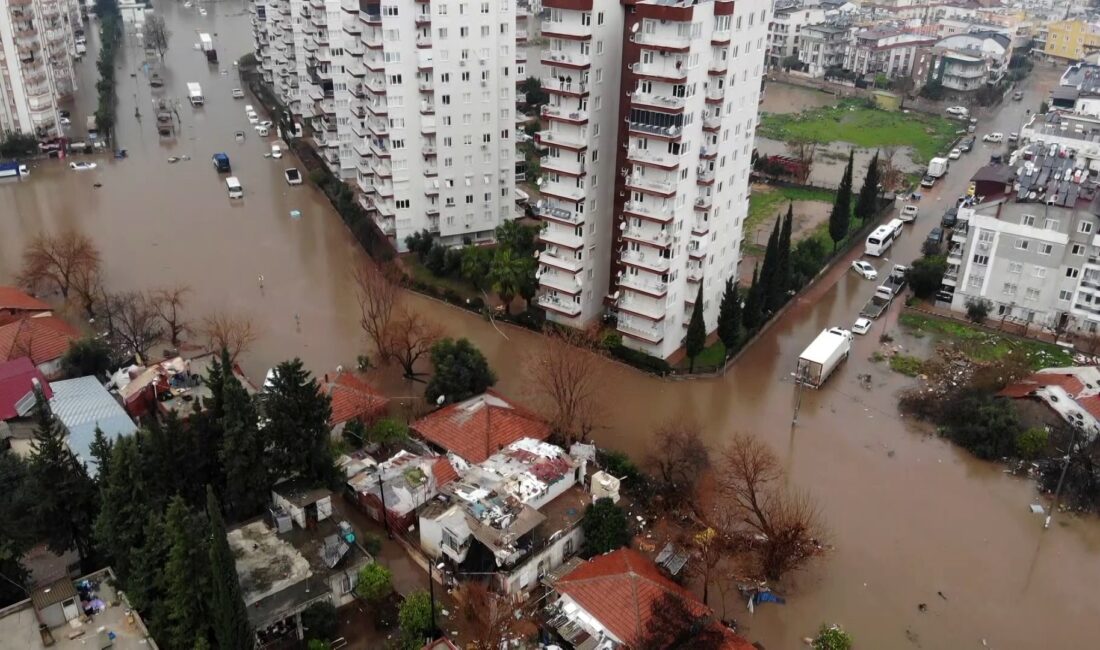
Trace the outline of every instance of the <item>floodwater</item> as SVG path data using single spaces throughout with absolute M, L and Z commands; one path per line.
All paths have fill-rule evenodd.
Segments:
M 874 286 L 845 271 L 847 259 L 772 326 L 723 378 L 667 383 L 609 362 L 603 382 L 609 414 L 597 442 L 641 456 L 657 423 L 672 417 L 693 417 L 704 425 L 708 440 L 718 446 L 734 431 L 752 432 L 771 445 L 791 471 L 791 485 L 811 491 L 821 506 L 834 550 L 789 581 L 787 606 L 762 606 L 753 617 L 731 600 L 726 614 L 743 622 L 747 636 L 772 648 L 795 648 L 823 622 L 840 622 L 866 648 L 982 648 L 1079 648 L 1094 647 L 1100 635 L 1100 526 L 1095 519 L 1058 518 L 1049 532 L 1026 507 L 1037 499 L 1032 484 L 1005 475 L 997 465 L 978 462 L 899 417 L 894 394 L 909 381 L 867 361 L 878 336 L 861 337 L 849 362 L 821 390 L 804 393 L 797 427 L 790 426 L 796 392 L 789 378 L 797 354 L 822 328 L 850 323 Z M 182 106 L 185 136 L 173 144 L 159 141 L 146 116 L 140 124 L 132 118 L 135 100 L 147 107 L 148 87 L 122 73 L 120 142 L 132 155 L 122 162 L 103 160 L 95 172 L 71 172 L 54 160 L 35 167 L 29 180 L 0 185 L 0 282 L 11 281 L 23 243 L 39 229 L 78 228 L 95 239 L 104 255 L 107 285 L 114 290 L 144 289 L 181 281 L 193 286 L 192 314 L 223 307 L 249 313 L 264 325 L 264 337 L 243 360 L 246 371 L 257 379 L 272 363 L 297 354 L 318 374 L 352 362 L 363 347 L 356 323 L 357 308 L 349 271 L 364 258 L 324 198 L 309 186 L 286 187 L 280 171 L 294 159 L 263 159 L 266 147 L 245 123 L 242 101 L 229 99 L 234 75 L 222 76 L 189 47 L 196 29 L 214 31 L 223 61 L 231 61 L 251 47 L 247 16 L 238 0 L 210 5 L 207 18 L 174 3 L 156 2 L 174 33 L 166 64 L 169 88 L 181 97 L 185 81 L 202 82 L 209 102 L 201 111 Z M 411 295 L 408 303 L 455 335 L 469 337 L 489 358 L 504 393 L 522 395 L 521 361 L 524 350 L 539 345 L 539 336 L 509 326 L 498 329 L 476 316 Z M 983 146 L 954 164 L 947 180 L 924 198 L 921 218 L 878 265 L 907 261 L 916 255 L 922 238 L 990 152 Z M 227 151 L 246 191 L 244 201 L 232 205 L 208 158 L 216 151 Z M 1044 90 L 1029 87 L 1027 102 L 1010 104 L 995 122 L 999 131 L 1017 130 L 1025 106 L 1036 107 Z M 855 376 L 866 371 L 874 376 L 873 389 L 861 388 Z M 189 154 L 193 160 L 170 165 L 167 156 Z M 250 134 L 240 146 L 231 135 L 241 128 Z M 134 52 L 127 52 L 124 68 L 135 69 Z M 291 209 L 303 211 L 299 220 L 289 218 Z
M 812 108 L 834 105 L 839 100 L 836 96 L 830 93 L 784 83 L 770 81 L 765 85 L 764 98 L 760 108 L 762 112 L 781 114 L 788 113 L 795 113 Z

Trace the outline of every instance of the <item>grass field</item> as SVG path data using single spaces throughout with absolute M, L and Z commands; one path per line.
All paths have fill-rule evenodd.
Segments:
M 1013 337 L 990 332 L 964 323 L 910 313 L 903 313 L 898 321 L 903 327 L 912 331 L 930 334 L 941 340 L 954 342 L 967 356 L 976 361 L 997 361 L 1013 351 L 1018 350 L 1025 353 L 1034 369 L 1068 366 L 1073 364 L 1072 357 L 1069 351 L 1051 343 Z
M 761 222 L 770 217 L 780 213 L 785 214 L 786 204 L 791 201 L 819 201 L 831 204 L 835 201 L 835 192 L 805 188 L 783 187 L 774 187 L 766 190 L 755 188 L 750 198 L 748 213 L 743 229 L 744 232 L 752 232 Z
M 705 348 L 698 356 L 695 361 L 695 365 L 696 369 L 710 369 L 721 365 L 725 359 L 725 347 L 721 340 L 717 340 L 711 345 Z M 685 356 L 677 367 L 683 370 L 687 370 L 690 365 L 690 360 Z
M 870 108 L 862 102 L 850 100 L 836 106 L 811 109 L 798 114 L 762 114 L 759 134 L 770 139 L 785 141 L 802 139 L 822 143 L 842 141 L 864 148 L 888 146 L 910 146 L 915 150 L 918 163 L 925 162 L 943 150 L 954 137 L 959 125 L 945 118 L 913 112 L 907 114 Z
M 469 283 L 458 278 L 438 277 L 432 274 L 427 268 L 422 265 L 416 255 L 409 254 L 404 256 L 402 260 L 406 268 L 413 277 L 419 281 L 437 286 L 443 289 L 451 289 L 464 298 L 481 297 L 481 293 Z

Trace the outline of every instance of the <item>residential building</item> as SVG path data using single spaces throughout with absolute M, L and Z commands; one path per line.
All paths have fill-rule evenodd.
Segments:
M 338 607 L 352 602 L 360 568 L 374 561 L 358 541 L 358 536 L 348 523 L 334 517 L 331 493 L 322 489 L 312 489 L 296 481 L 275 485 L 272 491 L 272 507 L 267 515 L 244 523 L 227 531 L 227 539 L 234 556 L 239 582 L 249 621 L 261 647 L 284 638 L 303 640 L 301 613 L 314 603 L 327 602 Z
M 1100 96 L 1095 97 L 1078 97 L 1077 103 L 1083 109 L 1081 113 L 1071 113 L 1055 111 L 1044 114 L 1033 114 L 1020 131 L 1020 137 L 1022 141 L 1034 143 L 1037 150 L 1040 142 L 1047 151 L 1053 146 L 1057 146 L 1061 154 L 1074 160 L 1077 168 L 1086 168 L 1092 173 L 1100 173 L 1100 117 L 1095 114 L 1100 111 Z
M 148 367 L 134 366 L 122 369 L 108 382 L 108 389 L 115 389 L 127 413 L 136 419 L 147 415 L 164 416 L 172 413 L 182 419 L 187 419 L 191 414 L 205 409 L 213 397 L 213 393 L 205 381 L 211 365 L 220 355 L 216 353 L 207 353 L 191 358 L 176 357 L 165 360 Z M 232 372 L 251 396 L 258 392 L 238 365 L 233 364 Z
M 36 402 L 34 392 L 37 387 L 47 400 L 53 396 L 53 392 L 47 379 L 28 357 L 22 357 L 0 363 L 0 422 L 31 416 Z
M 819 78 L 825 76 L 827 70 L 843 68 L 846 62 L 848 42 L 851 29 L 848 25 L 822 23 L 804 26 L 801 33 L 801 46 L 798 53 L 799 59 L 807 73 L 813 77 Z
M 440 452 L 456 457 L 456 462 L 463 466 L 482 462 L 501 449 L 526 437 L 540 441 L 546 440 L 551 432 L 549 425 L 536 415 L 495 391 L 491 389 L 482 394 L 457 403 L 448 405 L 413 422 L 410 426 L 410 430 Z
M 768 27 L 766 63 L 771 67 L 779 67 L 787 57 L 799 58 L 802 48 L 801 33 L 807 26 L 821 23 L 825 18 L 825 8 L 819 6 L 801 5 L 797 4 L 781 8 L 777 7 L 773 12 Z
M 325 374 L 321 387 L 321 392 L 329 397 L 331 405 L 331 413 L 329 424 L 333 436 L 338 437 L 349 422 L 357 421 L 369 427 L 388 413 L 389 399 L 361 378 L 350 372 L 337 372 L 330 382 L 329 375 Z
M 4 647 L 30 650 L 49 647 L 53 650 L 84 650 L 91 647 L 119 650 L 157 650 L 158 646 L 150 634 L 138 611 L 132 607 L 123 593 L 116 588 L 117 579 L 109 567 L 75 580 L 66 577 L 34 590 L 27 599 L 0 610 L 0 638 Z
M 55 417 L 64 427 L 68 435 L 66 441 L 71 451 L 85 467 L 88 474 L 94 478 L 98 470 L 98 463 L 90 452 L 96 429 L 102 431 L 110 442 L 120 437 L 134 434 L 138 427 L 118 402 L 94 376 L 69 379 L 51 383 L 53 394 L 48 403 Z
M 1048 22 L 1044 52 L 1047 56 L 1072 62 L 1081 60 L 1088 54 L 1100 50 L 1100 26 L 1079 19 Z
M 633 647 L 645 640 L 656 619 L 670 627 L 679 622 L 685 627 L 681 630 L 666 629 L 670 636 L 688 632 L 687 626 L 700 623 L 721 642 L 707 646 L 719 650 L 751 650 L 754 646 L 721 623 L 713 612 L 688 591 L 663 575 L 650 560 L 634 549 L 624 548 L 584 561 L 577 561 L 546 577 L 545 581 L 552 590 L 545 609 L 546 626 L 572 647 L 615 650 Z M 684 612 L 696 618 L 676 621 L 676 616 L 662 616 L 661 608 L 667 606 L 670 598 L 680 603 Z
M 1014 399 L 1034 401 L 1045 406 L 1053 417 L 1050 424 L 1059 425 L 1064 423 L 1077 428 L 1084 433 L 1087 440 L 1094 440 L 1100 432 L 1100 370 L 1095 366 L 1043 369 L 1007 386 L 997 394 Z
M 7 0 L 0 4 L 0 119 L 0 133 L 14 132 L 39 136 L 56 136 L 61 134 L 59 108 L 59 102 L 75 93 L 76 83 L 73 62 L 75 47 L 74 30 L 80 27 L 73 19 L 79 15 L 75 10 L 75 0 Z
M 1051 90 L 1050 99 L 1050 105 L 1052 109 L 1093 117 L 1100 117 L 1100 65 L 1082 62 L 1078 62 L 1067 67 L 1060 80 L 1058 87 Z
M 68 350 L 72 341 L 79 338 L 79 332 L 59 317 L 47 314 L 43 316 L 26 317 L 0 326 L 0 362 L 28 356 L 38 369 L 48 378 L 56 377 L 60 372 L 62 358 Z
M 854 39 L 847 52 L 846 68 L 861 75 L 874 75 L 883 74 L 890 78 L 906 77 L 911 75 L 917 52 L 920 48 L 930 46 L 938 40 L 925 35 L 889 30 L 867 30 L 855 34 Z
M 363 453 L 345 465 L 345 473 L 348 477 L 346 488 L 350 500 L 369 516 L 392 530 L 407 530 L 415 524 L 417 510 L 436 496 L 441 488 L 458 477 L 452 464 L 446 457 L 434 455 L 425 450 L 419 452 L 401 449 L 386 461 L 378 462 Z
M 492 587 L 504 594 L 523 592 L 537 585 L 540 578 L 560 566 L 582 547 L 583 541 L 582 516 L 591 498 L 583 489 L 586 461 L 572 457 L 559 447 L 530 438 L 524 438 L 513 443 L 462 473 L 459 479 L 448 484 L 419 513 L 420 547 L 432 558 L 445 560 L 453 566 L 455 575 L 460 578 L 465 572 L 482 577 L 489 575 Z
M 15 287 L 7 286 L 0 286 L 0 326 L 27 317 L 45 316 L 52 314 L 52 308 L 46 303 L 29 295 Z
M 1095 201 L 1095 189 L 1084 181 L 1088 174 L 1076 168 L 1074 159 L 1050 155 L 1023 160 L 1008 195 L 989 197 L 973 208 L 959 208 L 959 223 L 948 242 L 947 267 L 940 299 L 951 304 L 953 310 L 965 311 L 968 302 L 981 298 L 991 303 L 990 317 L 1054 329 L 1096 331 L 1100 318 L 1100 229 L 1100 202 Z
M 1002 33 L 994 32 L 972 32 L 951 35 L 941 39 L 932 46 L 920 49 L 912 74 L 916 89 L 933 80 L 938 80 L 949 93 L 963 94 L 978 90 L 988 84 L 999 82 L 1007 71 L 1012 52 L 1011 39 Z

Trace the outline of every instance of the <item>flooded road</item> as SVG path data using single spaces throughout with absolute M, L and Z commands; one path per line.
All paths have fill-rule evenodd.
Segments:
M 1100 632 L 1100 524 L 1060 516 L 1046 533 L 1026 506 L 1037 499 L 1032 484 L 1006 476 L 997 465 L 979 462 L 907 422 L 897 414 L 894 395 L 908 380 L 868 361 L 883 321 L 857 342 L 852 357 L 821 391 L 804 394 L 797 428 L 790 425 L 795 393 L 789 377 L 797 355 L 823 327 L 849 324 L 874 288 L 839 265 L 762 337 L 723 378 L 669 383 L 608 363 L 605 398 L 610 413 L 597 441 L 641 456 L 656 422 L 688 414 L 704 424 L 708 440 L 718 446 L 734 431 L 748 431 L 768 442 L 790 468 L 792 484 L 810 490 L 821 505 L 835 550 L 794 577 L 787 606 L 761 607 L 753 617 L 731 599 L 727 614 L 743 623 L 747 636 L 773 649 L 795 648 L 823 622 L 839 622 L 852 632 L 860 648 L 983 648 L 1067 648 L 1094 647 Z M 174 32 L 166 63 L 168 86 L 181 99 L 186 81 L 200 81 L 208 98 L 204 109 L 180 108 L 186 128 L 178 142 L 160 142 L 147 115 L 141 124 L 133 119 L 135 97 L 146 113 L 148 86 L 128 73 L 137 68 L 137 53 L 127 49 L 119 94 L 120 144 L 131 152 L 125 161 L 102 160 L 96 172 L 71 172 L 56 160 L 37 166 L 28 180 L 0 187 L 0 282 L 7 282 L 18 268 L 20 247 L 41 228 L 76 227 L 93 237 L 103 252 L 108 285 L 112 290 L 147 289 L 183 280 L 193 286 L 192 315 L 224 307 L 252 314 L 264 326 L 263 338 L 242 362 L 254 379 L 277 361 L 298 354 L 316 374 L 352 362 L 363 350 L 350 271 L 364 257 L 320 193 L 307 186 L 287 187 L 280 172 L 294 161 L 264 159 L 267 146 L 246 124 L 242 101 L 229 98 L 235 74 L 223 76 L 190 47 L 196 28 L 215 32 L 222 61 L 247 53 L 251 37 L 241 1 L 210 4 L 207 18 L 174 3 L 156 2 Z M 502 334 L 480 318 L 414 295 L 409 303 L 456 335 L 469 337 L 488 357 L 506 394 L 523 395 L 520 361 L 524 350 L 540 343 L 537 335 L 502 325 Z M 920 218 L 880 264 L 905 263 L 917 255 L 921 240 L 991 151 L 982 146 L 953 165 L 948 178 L 922 201 Z M 225 150 L 245 188 L 244 201 L 232 206 L 208 158 Z M 1017 131 L 1025 108 L 1039 105 L 1040 88 L 1030 88 L 1026 102 L 1010 104 L 996 120 L 996 130 Z M 864 371 L 874 375 L 873 389 L 865 390 L 855 378 Z M 171 166 L 165 159 L 182 153 L 194 158 Z M 236 129 L 249 132 L 243 145 L 232 141 Z M 85 74 L 95 67 L 91 55 L 82 64 Z M 301 219 L 290 219 L 291 209 L 302 210 Z

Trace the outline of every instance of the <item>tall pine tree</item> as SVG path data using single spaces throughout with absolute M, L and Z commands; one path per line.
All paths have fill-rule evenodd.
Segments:
M 145 522 L 138 526 L 137 545 L 129 549 L 127 558 L 128 574 L 123 584 L 132 605 L 149 617 L 149 625 L 155 637 L 159 639 L 164 628 L 164 610 L 162 606 L 165 591 L 164 584 L 164 562 L 169 547 L 164 532 L 163 518 L 160 513 L 143 509 L 148 513 Z
M 767 314 L 770 310 L 773 299 L 772 295 L 776 289 L 775 274 L 781 224 L 778 215 L 769 238 L 759 276 L 757 281 L 761 298 L 760 307 L 762 314 Z
M 777 246 L 774 278 L 772 282 L 774 301 L 769 307 L 772 312 L 778 309 L 788 300 L 788 294 L 792 287 L 791 272 L 791 242 L 793 223 L 793 202 L 788 205 L 788 210 L 782 225 Z
M 880 176 L 879 163 L 879 153 L 877 150 L 868 166 L 855 208 L 855 215 L 865 224 L 874 214 L 879 193 Z
M 754 267 L 752 282 L 748 290 L 742 314 L 742 320 L 746 330 L 750 333 L 755 332 L 758 327 L 763 324 L 763 297 L 761 293 L 761 286 L 759 280 L 759 267 Z
M 114 571 L 124 585 L 131 585 L 132 549 L 143 547 L 144 541 L 144 530 L 149 517 L 149 510 L 146 504 L 147 491 L 144 478 L 139 446 L 143 434 L 139 432 L 133 436 L 120 437 L 114 444 L 107 479 L 101 486 L 101 509 L 95 523 L 95 537 L 100 549 L 107 553 Z
M 221 422 L 224 433 L 220 456 L 225 473 L 225 497 L 227 501 L 227 509 L 235 519 L 243 519 L 257 514 L 268 500 L 272 481 L 265 456 L 266 440 L 258 425 L 258 415 L 254 401 L 235 376 L 226 375 L 223 387 L 223 405 L 225 414 Z
M 254 647 L 254 639 L 241 593 L 234 557 L 226 536 L 225 526 L 217 499 L 212 488 L 208 487 L 206 507 L 210 533 L 209 540 L 210 602 L 211 624 L 217 648 L 248 650 Z
M 62 426 L 55 418 L 43 394 L 36 389 L 36 426 L 28 476 L 32 491 L 31 505 L 34 518 L 51 551 L 60 555 L 74 549 L 78 553 L 83 569 L 89 571 L 94 569 L 93 523 L 97 514 L 99 505 L 93 480 L 87 474 L 84 467 L 71 452 L 65 441 L 66 434 Z
M 194 512 L 179 495 L 168 504 L 164 519 L 164 535 L 169 549 L 163 565 L 164 593 L 161 621 L 163 625 L 165 647 L 190 648 L 197 638 L 207 639 L 211 631 L 210 627 L 211 613 L 207 608 L 211 598 L 210 552 L 207 533 L 210 528 L 204 517 Z
M 329 419 L 331 415 L 330 398 L 320 391 L 320 387 L 298 358 L 277 365 L 263 400 L 263 410 L 267 420 L 264 430 L 274 452 L 273 464 L 285 476 L 297 475 L 317 483 L 327 483 L 337 478 L 330 442 Z
M 99 426 L 95 427 L 93 440 L 90 446 L 90 451 L 96 470 L 95 482 L 99 485 L 104 485 L 108 479 L 110 468 L 110 460 L 113 449 L 113 441 L 107 437 Z
M 732 277 L 727 279 L 719 309 L 717 332 L 720 339 L 724 344 L 727 358 L 736 352 L 740 341 L 741 319 L 741 299 L 737 284 Z
M 688 328 L 685 341 L 686 352 L 689 359 L 689 372 L 694 372 L 695 358 L 706 348 L 706 328 L 703 311 L 703 283 L 700 282 Z
M 850 150 L 849 160 L 838 189 L 829 222 L 829 233 L 834 245 L 834 252 L 842 240 L 847 236 L 850 223 L 851 213 L 852 176 L 853 168 L 854 152 Z

